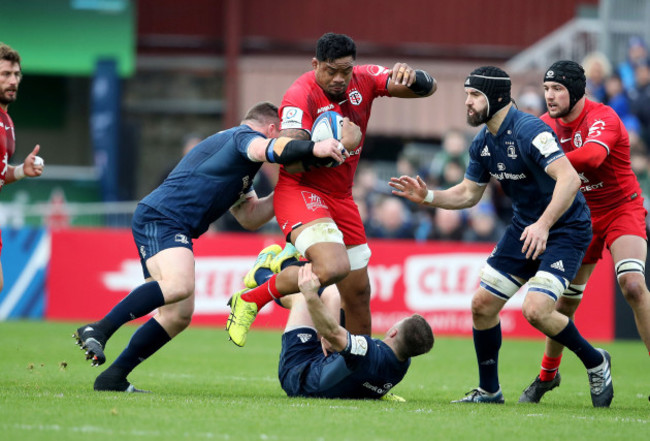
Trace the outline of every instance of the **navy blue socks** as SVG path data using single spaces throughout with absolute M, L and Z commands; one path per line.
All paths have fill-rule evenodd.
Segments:
M 164 296 L 157 281 L 152 281 L 143 284 L 136 288 L 121 301 L 102 319 L 96 323 L 96 327 L 106 335 L 107 339 L 121 326 L 127 322 L 141 317 L 149 313 L 155 309 L 165 304 Z
M 499 322 L 495 327 L 484 330 L 473 329 L 473 335 L 474 343 L 479 369 L 479 387 L 489 393 L 494 393 L 499 390 L 498 365 L 498 356 L 502 341 L 501 327 Z
M 549 336 L 549 337 L 567 347 L 577 355 L 588 370 L 599 365 L 603 362 L 603 355 L 582 337 L 576 327 L 573 321 L 569 320 L 567 326 L 559 333 L 555 336 Z

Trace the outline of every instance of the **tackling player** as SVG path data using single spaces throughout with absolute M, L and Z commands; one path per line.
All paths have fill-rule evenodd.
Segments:
M 473 335 L 479 370 L 479 386 L 455 403 L 504 403 L 498 376 L 498 357 L 502 339 L 499 313 L 507 301 L 528 281 L 528 290 L 521 310 L 529 323 L 549 337 L 570 348 L 582 362 L 588 373 L 592 404 L 596 407 L 608 407 L 613 397 L 609 353 L 591 346 L 580 334 L 573 321 L 555 310 L 555 303 L 574 277 L 592 237 L 589 213 L 584 197 L 579 193 L 580 179 L 560 148 L 550 128 L 537 118 L 518 110 L 512 105 L 510 96 L 511 82 L 507 74 L 499 68 L 487 66 L 473 70 L 465 81 L 467 120 L 471 126 L 487 125 L 475 137 L 469 149 L 470 161 L 463 182 L 447 190 L 437 191 L 428 190 L 424 181 L 406 176 L 390 179 L 393 193 L 420 204 L 447 209 L 462 209 L 475 205 L 480 201 L 491 178 L 498 180 L 513 204 L 513 220 L 481 271 L 481 283 L 472 300 Z
M 322 286 L 336 284 L 341 294 L 346 328 L 354 334 L 371 334 L 370 289 L 367 267 L 371 253 L 360 216 L 351 192 L 354 176 L 363 147 L 363 137 L 360 145 L 342 165 L 334 168 L 316 168 L 305 173 L 289 174 L 286 169 L 282 169 L 275 189 L 276 195 L 274 208 L 277 220 L 288 242 L 294 244 L 298 251 L 311 262 Z M 315 58 L 311 59 L 313 69 L 299 77 L 285 93 L 280 110 L 282 135 L 305 140 L 309 139 L 312 126 L 319 114 L 333 109 L 359 126 L 364 138 L 370 114 L 372 103 L 378 97 L 420 98 L 432 95 L 436 89 L 436 82 L 427 72 L 414 69 L 404 63 L 396 63 L 392 69 L 376 65 L 355 65 L 356 45 L 350 37 L 341 34 L 327 33 L 318 40 Z M 248 331 L 259 309 L 275 298 L 298 292 L 298 266 L 290 266 L 256 288 L 236 293 L 231 300 L 232 311 L 227 326 L 230 338 L 238 347 L 245 344 Z
M 254 176 L 265 161 L 291 165 L 298 161 L 309 167 L 324 161 L 344 161 L 349 155 L 337 140 L 329 139 L 317 143 L 295 140 L 285 137 L 269 140 L 279 134 L 278 108 L 271 103 L 261 102 L 252 107 L 247 113 L 240 126 L 219 132 L 202 141 L 187 153 L 162 184 L 139 203 L 133 216 L 132 232 L 140 257 L 145 283 L 134 289 L 105 316 L 97 322 L 79 327 L 73 335 L 94 366 L 103 364 L 106 359 L 104 351 L 107 342 L 117 329 L 127 322 L 143 316 L 157 309 L 154 316 L 136 330 L 127 346 L 113 364 L 95 379 L 94 390 L 130 392 L 138 391 L 128 382 L 127 377 L 134 368 L 161 348 L 189 325 L 194 310 L 195 264 L 193 252 L 193 241 L 207 231 L 209 225 L 229 210 L 244 227 L 251 230 L 257 229 L 273 217 L 272 194 L 259 200 L 252 186 Z M 360 129 L 346 120 L 344 124 L 344 144 L 350 133 L 357 135 Z
M 324 398 L 380 399 L 395 396 L 388 392 L 403 379 L 410 365 L 411 358 L 429 352 L 434 345 L 434 337 L 430 326 L 422 316 L 416 314 L 399 321 L 390 328 L 383 340 L 352 334 L 340 325 L 337 318 L 340 308 L 340 298 L 336 289 L 327 289 L 319 296 L 321 285 L 318 277 L 311 271 L 313 266 L 309 263 L 299 268 L 298 282 L 301 293 L 282 297 L 280 302 L 291 309 L 283 336 L 279 367 L 279 377 L 282 388 L 290 396 L 298 396 Z
M 32 152 L 28 155 L 22 164 L 17 166 L 8 165 L 9 160 L 15 151 L 15 133 L 13 121 L 7 112 L 9 104 L 14 102 L 17 97 L 17 93 L 22 76 L 19 53 L 4 43 L 0 43 L 0 157 L 3 161 L 0 165 L 0 191 L 3 186 L 17 181 L 25 177 L 37 177 L 42 174 L 44 166 L 43 159 L 37 156 L 40 146 L 36 145 Z M 0 264 L 0 292 L 4 283 L 2 268 Z M 0 253 L 2 249 L 2 241 L 0 236 Z
M 647 250 L 646 217 L 640 185 L 631 168 L 629 138 L 625 127 L 613 109 L 608 106 L 588 100 L 585 95 L 586 80 L 583 68 L 573 61 L 558 61 L 549 67 L 544 76 L 544 90 L 548 112 L 541 117 L 555 132 L 567 157 L 581 177 L 581 191 L 584 195 L 591 211 L 593 232 L 594 236 L 576 276 L 557 302 L 556 307 L 559 312 L 573 319 L 588 280 L 601 256 L 605 245 L 612 254 L 618 282 L 625 298 L 632 308 L 638 332 L 650 352 L 650 294 L 645 283 L 645 265 Z M 558 369 L 561 361 L 563 345 L 547 338 L 540 374 L 522 394 L 519 401 L 538 403 L 545 393 L 560 385 L 561 378 Z

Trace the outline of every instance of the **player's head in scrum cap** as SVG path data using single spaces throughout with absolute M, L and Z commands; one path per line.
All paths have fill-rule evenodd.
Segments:
M 507 73 L 498 67 L 490 66 L 482 66 L 472 71 L 466 79 L 464 85 L 466 89 L 474 89 L 484 96 L 487 102 L 485 109 L 475 109 L 477 114 L 471 115 L 468 112 L 468 123 L 475 127 L 487 122 L 500 110 L 507 106 L 511 101 L 511 81 Z
M 582 66 L 574 61 L 566 60 L 560 60 L 552 64 L 545 73 L 543 83 L 552 82 L 561 84 L 566 88 L 569 94 L 569 107 L 562 112 L 562 114 L 552 115 L 555 118 L 564 116 L 569 113 L 580 99 L 585 95 L 586 85 L 586 78 L 584 70 Z

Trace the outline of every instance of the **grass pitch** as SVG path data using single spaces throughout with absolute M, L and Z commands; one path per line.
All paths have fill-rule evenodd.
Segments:
M 449 403 L 477 385 L 477 370 L 472 340 L 438 336 L 432 353 L 414 359 L 410 372 L 393 391 L 409 400 L 405 403 L 374 401 L 295 399 L 286 397 L 276 377 L 281 333 L 253 329 L 245 348 L 234 347 L 222 329 L 190 328 L 135 370 L 129 378 L 137 387 L 154 391 L 150 394 L 95 393 L 91 388 L 95 377 L 105 367 L 91 368 L 71 336 L 78 323 L 0 322 L 0 440 L 73 440 L 312 440 L 316 441 L 401 440 L 572 440 L 650 440 L 650 358 L 641 342 L 621 342 L 602 344 L 612 355 L 615 396 L 611 409 L 594 409 L 590 402 L 587 376 L 578 358 L 567 352 L 562 363 L 562 385 L 537 405 L 516 404 L 521 392 L 537 374 L 543 348 L 542 341 L 504 340 L 500 358 L 500 377 L 506 405 L 453 405 Z M 108 364 L 119 354 L 135 328 L 127 325 L 112 338 L 107 347 Z

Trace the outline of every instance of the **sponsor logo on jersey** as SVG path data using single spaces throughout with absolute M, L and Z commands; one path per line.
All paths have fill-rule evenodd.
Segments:
M 3 164 L 3 168 L 1 173 L 0 174 L 2 177 L 6 176 L 6 173 L 8 169 L 8 154 L 9 153 L 5 152 L 2 163 Z
M 366 388 L 371 390 L 376 393 L 380 395 L 383 395 L 389 391 L 393 386 L 393 384 L 389 383 L 384 384 L 383 387 L 384 388 L 373 385 L 372 384 L 368 382 L 364 382 L 363 385 Z
M 571 141 L 571 138 L 564 138 L 560 139 L 560 141 L 561 143 L 565 143 Z
M 505 164 L 501 163 L 497 163 L 497 169 L 500 171 L 505 171 L 506 169 L 506 168 Z
M 351 104 L 357 106 L 361 104 L 363 100 L 361 93 L 358 90 L 354 89 L 347 93 Z
M 580 187 L 580 191 L 584 193 L 587 192 L 600 189 L 604 187 L 604 182 L 600 182 L 595 184 L 588 185 L 584 185 Z
M 334 104 L 331 103 L 326 106 L 320 107 L 319 110 L 318 108 L 316 113 L 319 114 L 323 113 L 330 110 L 334 108 Z
M 282 114 L 281 127 L 283 129 L 302 128 L 302 124 L 303 112 L 300 108 L 294 107 L 285 107 Z
M 527 174 L 523 173 L 516 174 L 503 172 L 499 173 L 496 173 L 490 172 L 490 175 L 496 179 L 501 181 L 502 180 L 519 180 L 526 179 L 526 175 Z
M 302 195 L 307 209 L 314 211 L 319 208 L 329 209 L 328 207 L 322 200 L 319 196 L 313 193 L 305 191 L 302 191 Z
M 175 242 L 185 244 L 189 244 L 189 241 L 186 235 L 182 234 L 178 233 L 180 234 L 176 234 L 174 240 Z
M 146 258 L 147 253 L 146 252 L 145 246 L 140 246 L 140 252 L 141 256 L 143 259 Z
M 550 265 L 551 268 L 564 272 L 565 270 L 562 260 L 558 260 Z
M 491 156 L 487 145 L 485 145 L 483 149 L 481 151 L 480 156 L 484 157 L 488 157 Z

